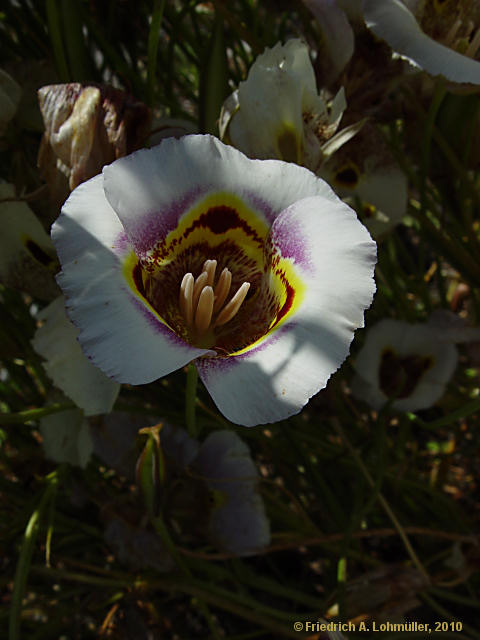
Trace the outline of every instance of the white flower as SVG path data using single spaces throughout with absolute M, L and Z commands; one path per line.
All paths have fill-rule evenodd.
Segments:
M 328 104 L 325 98 L 317 92 L 315 76 L 306 45 L 297 39 L 291 39 L 284 45 L 278 43 L 257 57 L 248 74 L 247 80 L 240 83 L 238 90 L 225 101 L 220 117 L 220 137 L 250 157 L 262 159 L 275 158 L 300 164 L 316 172 L 327 154 L 325 146 L 330 154 L 340 145 L 332 146 L 338 138 L 331 139 L 337 129 L 346 106 L 344 91 L 340 90 L 332 102 Z M 359 127 L 355 126 L 341 132 L 341 145 L 357 132 Z
M 413 0 L 402 2 L 398 0 L 364 0 L 364 14 L 366 25 L 379 37 L 387 41 L 394 51 L 411 63 L 433 75 L 442 75 L 452 82 L 480 84 L 480 62 L 472 59 L 477 53 L 480 46 L 480 34 L 478 21 L 480 17 L 480 5 L 477 1 L 473 3 L 461 0 L 453 2 L 444 2 L 438 1 L 426 3 Z M 430 31 L 432 37 L 426 34 L 424 30 Z M 439 38 L 443 39 L 443 43 L 435 41 Z M 414 12 L 418 17 L 422 27 L 417 21 Z
M 62 295 L 38 314 L 38 319 L 44 323 L 36 332 L 32 344 L 34 348 L 46 361 L 43 366 L 48 375 L 56 386 L 74 401 L 77 406 L 83 410 L 86 416 L 108 413 L 112 408 L 120 390 L 120 385 L 109 378 L 89 361 L 83 353 L 77 340 L 78 331 L 67 318 L 65 311 L 65 302 Z
M 270 527 L 263 501 L 258 491 L 258 472 L 246 444 L 232 431 L 218 431 L 210 434 L 200 447 L 198 454 L 192 463 L 192 468 L 201 475 L 216 498 L 209 520 L 209 532 L 214 541 L 222 548 L 237 555 L 249 555 L 267 546 L 270 541 Z
M 72 193 L 51 232 L 63 268 L 58 280 L 65 293 L 70 317 L 80 331 L 78 339 L 87 357 L 108 375 L 119 381 L 142 385 L 163 376 L 194 360 L 204 383 L 220 410 L 232 421 L 248 426 L 280 420 L 300 411 L 309 398 L 320 390 L 346 357 L 355 328 L 363 325 L 363 310 L 370 305 L 375 288 L 373 274 L 377 248 L 353 211 L 336 197 L 327 184 L 302 167 L 278 161 L 253 161 L 212 137 L 192 135 L 178 140 L 169 138 L 153 149 L 143 150 L 119 160 Z
M 396 226 L 405 214 L 407 209 L 408 195 L 406 176 L 395 161 L 381 133 L 373 124 L 367 123 L 353 140 L 349 141 L 323 165 L 319 173 L 335 190 L 343 198 L 361 199 L 363 206 L 360 217 L 374 238 L 378 240 Z
M 327 85 L 336 80 L 351 58 L 354 52 L 354 33 L 343 8 L 336 0 L 303 0 L 304 4 L 308 7 L 315 17 L 320 31 L 320 40 L 318 44 L 318 56 L 317 61 L 320 65 L 322 79 Z
M 2 226 L 2 232 L 0 236 L 0 281 L 8 286 L 22 290 L 35 297 L 42 299 L 51 299 L 59 295 L 59 290 L 54 280 L 52 267 L 56 264 L 55 252 L 50 238 L 33 212 L 26 203 L 17 199 L 13 185 L 0 181 L 0 218 Z
M 437 313 L 432 315 L 428 323 L 420 324 L 409 324 L 405 322 L 391 319 L 382 320 L 369 329 L 365 342 L 356 359 L 354 366 L 357 373 L 352 386 L 352 392 L 378 410 L 391 400 L 393 409 L 401 411 L 414 411 L 427 408 L 433 405 L 443 396 L 445 389 L 455 370 L 458 359 L 458 352 L 453 343 L 480 339 L 480 329 L 461 327 L 450 318 L 453 314 Z

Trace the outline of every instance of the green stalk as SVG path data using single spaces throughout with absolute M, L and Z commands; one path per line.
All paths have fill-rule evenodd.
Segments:
M 63 82 L 67 82 L 71 80 L 62 38 L 61 17 L 56 0 L 46 0 L 46 9 L 48 29 L 58 73 L 59 75 L 59 79 Z
M 40 521 L 46 508 L 54 495 L 59 481 L 60 471 L 61 467 L 47 476 L 47 487 L 43 494 L 40 503 L 31 515 L 25 530 L 24 536 L 16 569 L 9 619 L 9 640 L 19 640 L 20 636 L 20 629 L 22 602 L 26 587 L 28 574 L 30 569 L 31 562 Z
M 185 402 L 185 414 L 187 430 L 190 437 L 194 438 L 197 436 L 196 417 L 196 411 L 195 407 L 196 403 L 196 396 L 198 381 L 198 372 L 195 365 L 191 363 L 188 365 Z
M 51 414 L 76 408 L 76 405 L 72 403 L 56 403 L 46 407 L 31 409 L 16 413 L 0 413 L 0 425 L 5 424 L 22 424 L 42 418 Z
M 158 50 L 160 35 L 160 31 L 165 5 L 165 0 L 154 0 L 154 4 L 153 9 L 148 39 L 147 83 L 148 104 L 153 107 L 154 101 L 154 97 L 156 77 Z

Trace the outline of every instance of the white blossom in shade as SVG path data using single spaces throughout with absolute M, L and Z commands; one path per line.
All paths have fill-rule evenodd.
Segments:
M 13 186 L 5 182 L 0 182 L 0 218 L 2 226 L 2 231 L 0 235 L 0 281 L 8 286 L 19 289 L 41 299 L 52 299 L 60 293 L 53 276 L 53 268 L 56 264 L 55 251 L 50 238 L 33 212 L 27 204 L 17 198 Z
M 9 121 L 13 118 L 17 110 L 21 95 L 21 88 L 8 73 L 0 69 L 0 135 L 3 134 Z
M 362 207 L 359 211 L 360 217 L 374 238 L 378 240 L 392 230 L 401 220 L 406 213 L 408 198 L 408 188 L 406 176 L 395 161 L 383 137 L 373 124 L 367 123 L 354 139 L 346 144 L 323 165 L 319 173 L 335 190 L 342 198 L 361 201 Z
M 109 376 L 120 382 L 144 385 L 195 360 L 200 376 L 219 409 L 231 421 L 248 426 L 280 420 L 300 411 L 309 398 L 320 390 L 347 356 L 355 328 L 362 326 L 364 309 L 370 305 L 375 289 L 373 274 L 377 247 L 352 210 L 339 199 L 325 182 L 298 165 L 274 160 L 252 160 L 208 135 L 165 139 L 159 146 L 120 159 L 71 194 L 51 232 L 63 269 L 57 280 L 66 294 L 68 314 L 80 331 L 78 339 L 86 355 Z
M 46 360 L 43 365 L 46 372 L 56 386 L 74 401 L 77 406 L 83 410 L 86 416 L 108 413 L 112 408 L 120 390 L 120 385 L 106 376 L 102 371 L 93 365 L 83 353 L 77 340 L 78 330 L 69 320 L 66 315 L 64 298 L 60 296 L 38 314 L 38 319 L 44 323 L 37 329 L 32 344 L 35 350 Z
M 73 409 L 50 414 L 40 420 L 40 431 L 42 438 L 42 442 L 46 457 L 58 463 L 67 463 L 84 468 L 89 462 L 93 449 L 93 445 L 88 422 L 80 409 Z
M 120 517 L 115 517 L 107 523 L 104 532 L 104 538 L 106 543 L 111 546 L 118 560 L 136 571 L 151 568 L 161 572 L 168 572 L 175 568 L 175 562 L 169 553 L 160 537 L 152 531 L 146 530 L 140 526 L 135 526 Z
M 320 66 L 322 78 L 326 84 L 336 80 L 352 57 L 354 50 L 354 33 L 345 12 L 336 0 L 303 0 L 303 2 L 316 18 L 320 33 L 320 41 L 317 46 L 318 50 L 318 62 Z
M 327 154 L 326 145 L 330 145 L 329 153 L 333 151 L 334 136 L 346 107 L 346 102 L 343 89 L 329 102 L 324 95 L 318 93 L 313 68 L 309 58 L 307 46 L 298 39 L 291 39 L 284 45 L 279 43 L 259 56 L 252 66 L 245 81 L 240 83 L 239 88 L 225 101 L 220 116 L 219 126 L 221 139 L 230 143 L 251 158 L 266 159 L 271 158 L 284 160 L 302 165 L 316 172 Z M 341 132 L 341 143 L 345 142 L 357 132 L 362 125 L 355 125 Z
M 212 511 L 209 521 L 209 530 L 213 540 L 222 548 L 237 555 L 248 555 L 254 553 L 267 546 L 270 541 L 270 524 L 265 512 L 263 500 L 258 492 L 258 472 L 247 445 L 232 431 L 218 431 L 210 434 L 200 447 L 198 454 L 192 463 L 192 468 L 202 476 L 215 497 Z
M 480 62 L 474 59 L 477 55 L 480 47 L 480 33 L 479 29 L 480 7 L 478 0 L 460 0 L 453 2 L 422 2 L 394 0 L 364 0 L 364 16 L 367 27 L 376 35 L 386 41 L 396 53 L 414 65 L 435 76 L 441 75 L 453 82 L 480 84 Z
M 383 407 L 386 403 L 391 402 L 392 408 L 401 411 L 414 411 L 427 408 L 435 404 L 444 394 L 446 387 L 454 372 L 458 361 L 458 352 L 451 339 L 455 337 L 452 333 L 445 335 L 442 340 L 436 323 L 410 324 L 399 320 L 383 319 L 369 329 L 363 347 L 359 352 L 354 364 L 356 374 L 352 386 L 352 392 L 376 409 Z

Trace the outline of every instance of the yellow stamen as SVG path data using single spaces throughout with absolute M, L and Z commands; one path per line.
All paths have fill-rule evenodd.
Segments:
M 191 325 L 193 318 L 193 300 L 192 300 L 194 284 L 194 279 L 192 273 L 186 273 L 183 278 L 180 286 L 179 303 L 181 313 L 184 318 L 187 325 Z
M 208 275 L 204 270 L 198 277 L 195 282 L 193 292 L 193 308 L 196 309 L 200 295 L 205 285 L 207 285 Z
M 179 304 L 181 313 L 191 337 L 196 341 L 204 336 L 209 329 L 226 324 L 237 314 L 245 298 L 250 287 L 250 283 L 244 282 L 228 303 L 223 307 L 231 288 L 232 274 L 228 268 L 223 269 L 215 286 L 214 284 L 217 260 L 206 260 L 202 268 L 202 273 L 195 279 L 191 273 L 185 274 L 180 285 Z
M 214 296 L 213 290 L 211 286 L 205 286 L 200 295 L 197 308 L 195 314 L 195 325 L 198 331 L 201 333 L 205 332 L 210 326 L 213 310 Z
M 207 285 L 209 286 L 213 286 L 214 281 L 217 262 L 216 260 L 206 260 L 204 263 L 202 271 L 207 273 Z
M 250 287 L 250 283 L 244 282 L 230 301 L 219 314 L 215 322 L 214 326 L 218 326 L 226 323 L 233 318 L 238 311 L 246 296 Z
M 231 272 L 226 268 L 224 268 L 220 276 L 214 291 L 215 296 L 214 309 L 213 308 L 214 313 L 217 313 L 223 305 L 230 290 L 232 278 Z

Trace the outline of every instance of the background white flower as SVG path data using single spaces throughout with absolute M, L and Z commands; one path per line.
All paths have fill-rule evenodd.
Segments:
M 77 340 L 78 330 L 68 319 L 65 312 L 65 299 L 61 296 L 38 314 L 38 318 L 43 324 L 37 330 L 32 343 L 35 350 L 46 360 L 43 365 L 45 370 L 55 385 L 74 401 L 77 406 L 88 416 L 107 413 L 111 410 L 120 390 L 120 385 L 106 376 L 102 371 L 93 365 L 83 353 Z
M 368 330 L 365 343 L 356 358 L 354 366 L 357 373 L 352 384 L 352 392 L 376 409 L 383 407 L 389 401 L 394 409 L 402 411 L 414 411 L 427 408 L 435 404 L 444 394 L 446 386 L 453 374 L 457 365 L 458 357 L 457 349 L 450 340 L 439 340 L 438 333 L 428 324 L 409 324 L 400 320 L 383 319 Z
M 438 3 L 408 2 L 397 0 L 364 0 L 364 16 L 367 27 L 391 46 L 394 51 L 414 65 L 423 69 L 433 75 L 441 75 L 453 82 L 480 84 L 480 63 L 472 58 L 478 51 L 480 44 L 480 37 L 478 33 L 464 33 L 465 45 L 465 55 L 435 40 L 423 31 L 411 9 L 421 18 L 426 6 Z M 457 33 L 462 26 L 471 29 L 479 26 L 470 19 L 469 12 L 472 2 L 467 10 L 467 3 L 459 2 L 450 3 L 450 16 L 443 20 L 445 43 L 456 45 Z M 442 7 L 441 1 L 431 10 L 441 14 L 447 7 Z M 478 21 L 480 10 L 476 7 L 472 16 Z M 470 35 L 473 35 L 471 43 L 469 39 Z

